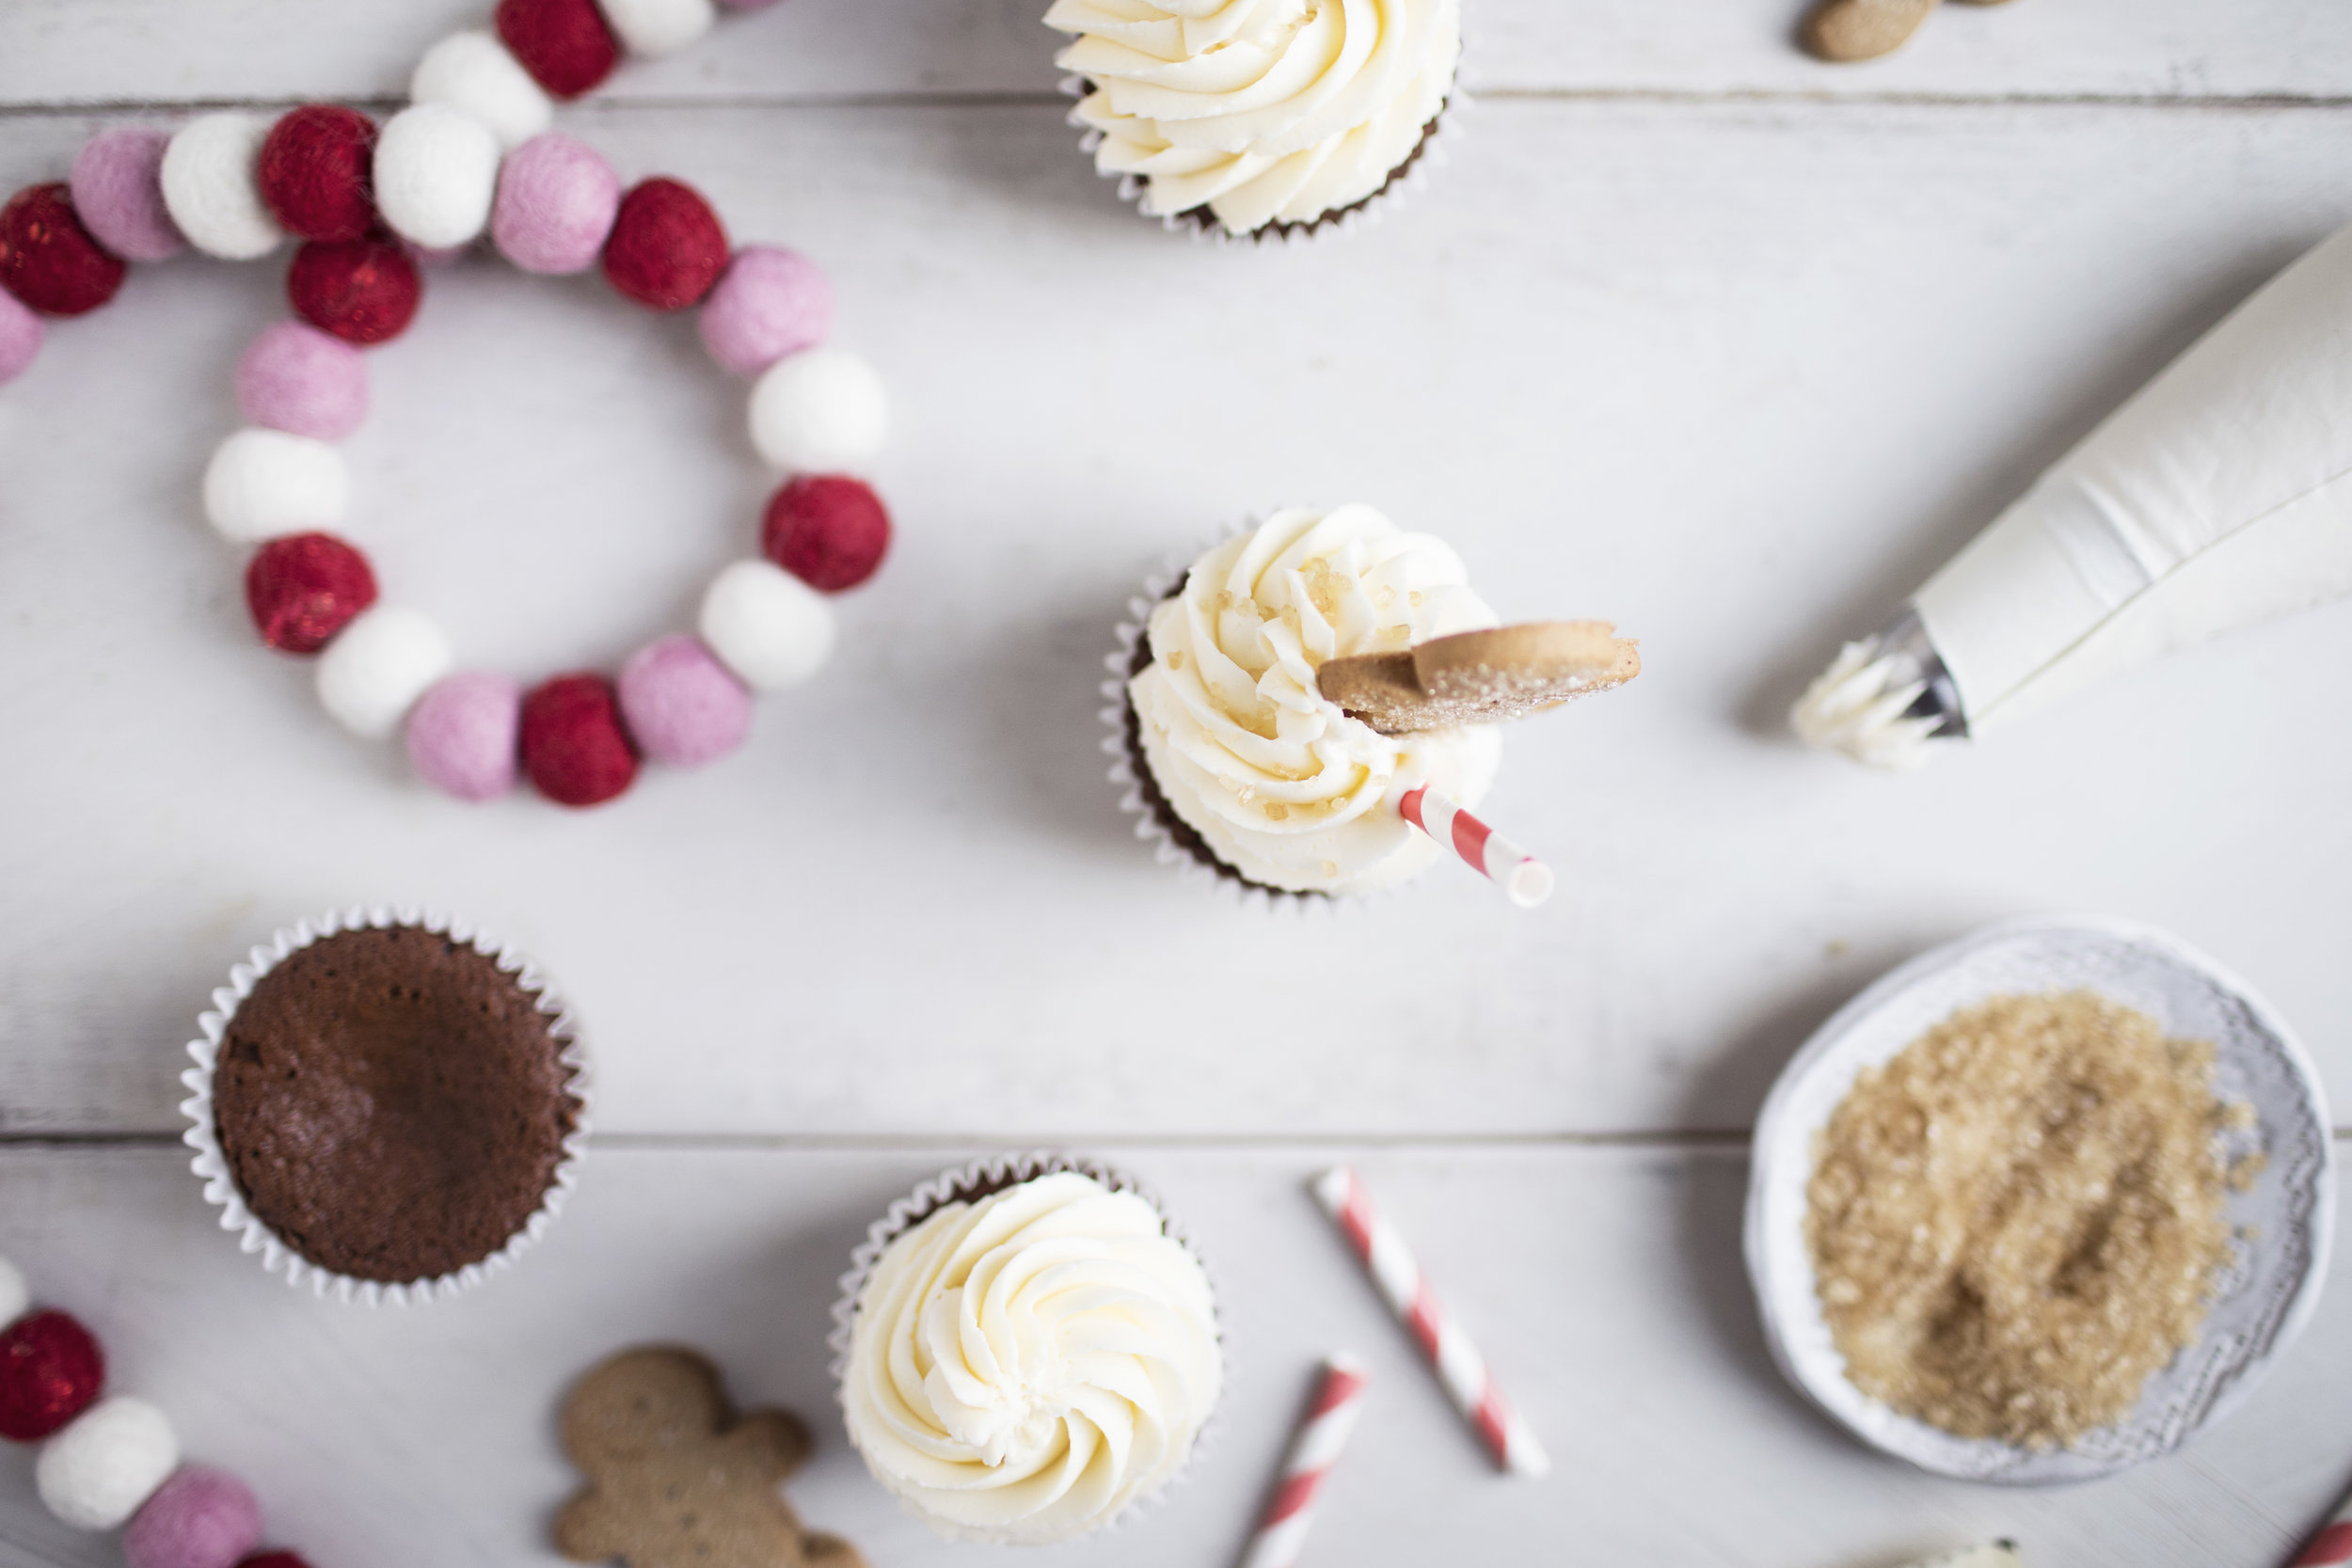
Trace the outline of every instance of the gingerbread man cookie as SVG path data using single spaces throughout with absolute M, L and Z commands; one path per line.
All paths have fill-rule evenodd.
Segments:
M 1384 735 L 1397 735 L 1525 717 L 1584 694 L 1623 685 L 1640 673 L 1638 644 L 1616 636 L 1611 623 L 1587 621 L 1526 624 L 1437 638 L 1404 651 L 1346 657 L 1327 661 L 1316 672 L 1320 693 Z
M 1822 59 L 1837 62 L 1851 62 L 1879 57 L 1899 49 L 1922 26 L 1940 0 L 1821 0 L 1804 24 L 1803 38 L 1807 50 Z M 2006 4 L 2009 0 L 1969 0 L 1978 5 Z
M 865 1568 L 865 1559 L 839 1537 L 804 1531 L 781 1494 L 781 1482 L 807 1458 L 812 1443 L 805 1425 L 785 1410 L 734 1412 L 713 1364 L 690 1350 L 654 1346 L 618 1353 L 580 1379 L 560 1414 L 562 1445 L 590 1483 L 563 1508 L 554 1525 L 555 1545 L 575 1562 L 626 1561 L 629 1568 Z

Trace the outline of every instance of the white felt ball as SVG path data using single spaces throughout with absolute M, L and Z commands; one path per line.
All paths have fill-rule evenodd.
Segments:
M 880 454 L 887 434 L 888 396 L 881 377 L 865 360 L 845 349 L 818 347 L 786 356 L 760 374 L 750 402 L 751 438 L 762 456 L 778 468 L 804 472 L 859 472 Z
M 25 1280 L 19 1270 L 8 1259 L 0 1258 L 0 1328 L 24 1315 L 29 1306 L 29 1294 Z
M 600 11 L 630 55 L 653 56 L 671 53 L 699 39 L 712 24 L 716 14 L 712 0 L 597 0 Z
M 35 1478 L 40 1497 L 52 1513 L 64 1523 L 87 1530 L 108 1530 L 125 1523 L 171 1474 L 180 1461 L 178 1441 L 162 1411 L 143 1401 L 119 1395 L 93 1404 L 42 1446 L 36 1462 Z
M 702 640 L 740 681 L 755 690 L 773 690 L 800 683 L 822 666 L 831 653 L 835 636 L 833 610 L 822 595 L 797 578 L 763 559 L 735 562 L 721 571 L 707 589 L 698 622 Z
M 315 678 L 320 700 L 331 717 L 362 739 L 382 739 L 391 735 L 419 698 L 451 670 L 454 658 L 452 643 L 437 624 L 421 612 L 378 603 L 347 624 L 320 656 Z
M 231 260 L 254 260 L 275 249 L 285 236 L 261 195 L 257 166 L 261 150 L 271 128 L 271 119 L 246 113 L 224 112 L 199 117 L 172 135 L 161 165 L 160 181 L 167 209 L 190 244 L 206 255 Z
M 486 226 L 494 198 L 501 152 L 498 135 L 483 119 L 445 102 L 414 104 L 391 118 L 380 134 L 373 158 L 373 189 L 379 213 L 398 234 L 427 249 L 445 249 L 471 243 Z
M 474 115 L 493 130 L 504 149 L 509 150 L 549 128 L 552 105 L 548 96 L 503 44 L 487 31 L 461 31 L 437 41 L 422 57 L 411 77 L 410 95 L 415 103 L 444 103 Z
M 333 528 L 342 521 L 348 505 L 349 484 L 344 460 L 333 446 L 314 438 L 260 427 L 248 427 L 231 435 L 216 451 L 204 475 L 203 497 L 206 516 L 218 532 L 234 543 L 255 543 L 286 534 Z

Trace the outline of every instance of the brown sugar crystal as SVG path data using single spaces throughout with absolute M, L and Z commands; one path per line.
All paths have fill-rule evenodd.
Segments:
M 2216 1139 L 2228 1116 L 2213 1095 L 2211 1045 L 2166 1038 L 2153 1019 L 2086 991 L 1996 998 L 1953 1014 L 1884 1065 L 1862 1073 L 1820 1136 L 1805 1227 L 1822 1307 L 1852 1384 L 1899 1411 L 1963 1437 L 1998 1439 L 2036 1449 L 2069 1443 L 2130 1413 L 2147 1381 L 2196 1338 L 2231 1239 L 2223 1210 L 2226 1169 Z

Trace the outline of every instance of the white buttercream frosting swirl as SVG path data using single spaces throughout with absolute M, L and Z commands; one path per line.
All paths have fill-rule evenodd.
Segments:
M 850 1437 L 877 1479 L 946 1534 L 988 1542 L 1040 1544 L 1072 1539 L 1102 1526 L 1180 1470 L 1220 1391 L 1223 1361 L 1206 1273 L 1145 1199 L 1067 1170 L 1041 1177 L 971 1202 L 949 1201 L 892 1241 L 857 1295 L 842 1391 Z
M 1353 503 L 1327 512 L 1290 509 L 1209 550 L 1191 569 L 1180 593 L 1155 607 L 1146 627 L 1152 659 L 1127 686 L 1148 769 L 1169 807 L 1222 861 L 1251 882 L 1289 891 L 1359 895 L 1399 883 L 1422 870 L 1443 851 L 1401 816 L 1397 802 L 1415 786 L 1431 785 L 1465 806 L 1475 806 L 1489 789 L 1501 761 L 1498 728 L 1483 725 L 1383 736 L 1320 693 L 1315 672 L 1331 657 L 1405 649 L 1423 640 L 1498 626 L 1496 613 L 1468 587 L 1461 560 L 1438 539 L 1404 532 L 1373 507 Z
M 1091 85 L 1076 118 L 1102 135 L 1095 153 L 1100 169 L 1142 180 L 1144 212 L 1168 216 L 1206 206 L 1229 232 L 1250 233 L 1270 223 L 1309 223 L 1375 195 L 1412 152 L 1452 92 L 1459 52 L 1459 0 L 1055 0 L 1045 23 L 1076 37 L 1056 61 Z

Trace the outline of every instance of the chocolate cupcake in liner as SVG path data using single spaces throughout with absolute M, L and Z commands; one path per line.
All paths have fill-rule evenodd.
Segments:
M 1209 243 L 1287 244 L 1357 232 L 1425 184 L 1429 171 L 1443 163 L 1470 102 L 1460 84 L 1460 0 L 1398 0 L 1382 10 L 1371 48 L 1351 53 L 1343 34 L 1360 13 L 1358 7 L 1294 0 L 1236 0 L 1209 17 L 1133 14 L 1134 7 L 1093 0 L 1056 0 L 1044 22 L 1073 38 L 1055 58 L 1069 72 L 1060 89 L 1080 101 L 1070 116 L 1097 168 L 1141 214 Z M 1232 87 L 1243 54 L 1259 69 L 1241 88 Z M 1272 97 L 1266 84 L 1298 78 L 1288 101 Z M 1343 69 L 1350 80 L 1331 91 L 1327 74 Z M 1302 73 L 1294 63 L 1320 57 L 1327 63 Z
M 1207 1268 L 1158 1199 L 1123 1172 L 1072 1154 L 1036 1151 L 990 1155 L 936 1175 L 890 1206 L 854 1252 L 833 1311 L 832 1370 L 850 1442 L 879 1482 L 943 1538 L 984 1544 L 1052 1544 L 1117 1529 L 1158 1504 L 1217 1436 L 1228 1348 Z M 1099 1366 L 1047 1388 L 1035 1409 L 1014 1410 L 1007 1400 L 957 1399 L 987 1376 L 967 1364 L 954 1379 L 935 1365 L 918 1386 L 859 1374 L 893 1369 L 889 1351 L 861 1356 L 860 1314 L 870 1310 L 882 1334 L 952 1345 L 985 1328 L 955 1322 L 973 1277 L 986 1273 L 993 1288 L 1033 1268 L 1078 1271 L 1101 1262 L 1113 1275 L 1085 1294 L 1075 1332 L 1113 1324 L 1129 1348 L 1089 1357 L 1119 1360 L 1114 1387 L 1096 1381 Z M 1000 1345 L 1033 1356 L 1041 1344 L 1057 1350 L 1056 1323 L 1031 1323 Z M 1069 1367 L 1058 1362 L 1021 1367 L 1023 1386 Z M 1016 1312 L 1024 1295 L 1015 1290 L 992 1311 Z M 1160 1338 L 1149 1355 L 1132 1348 L 1146 1332 Z M 1101 1243 L 1073 1257 L 1073 1238 Z M 1125 1434 L 1116 1447 L 1100 1435 L 1112 1427 Z M 1082 1293 L 1064 1289 L 1050 1296 L 1069 1303 Z M 912 1345 L 898 1365 L 913 1366 Z
M 588 1133 L 589 1070 L 575 1024 L 545 979 L 518 954 L 466 925 L 437 915 L 375 907 L 298 923 L 232 968 L 188 1049 L 196 1066 L 183 1073 L 193 1168 L 245 1252 L 260 1254 L 265 1270 L 344 1302 L 417 1304 L 459 1293 L 506 1267 L 547 1231 L 574 1186 Z
M 1325 512 L 1292 508 L 1232 529 L 1194 562 L 1152 576 L 1116 630 L 1117 645 L 1105 662 L 1115 678 L 1103 684 L 1109 774 L 1159 861 L 1268 907 L 1359 904 L 1402 886 L 1445 856 L 1442 849 L 1398 816 L 1394 799 L 1415 784 L 1429 783 L 1473 808 L 1491 785 L 1500 764 L 1500 727 L 1477 724 L 1401 741 L 1385 738 L 1320 699 L 1305 679 L 1284 693 L 1302 730 L 1279 741 L 1248 730 L 1242 717 L 1177 704 L 1179 721 L 1198 723 L 1197 747 L 1227 771 L 1213 782 L 1206 768 L 1174 781 L 1158 776 L 1134 693 L 1136 679 L 1156 661 L 1149 628 L 1154 610 L 1187 591 L 1192 576 L 1238 547 L 1270 597 L 1251 595 L 1236 633 L 1279 639 L 1274 670 L 1294 645 L 1332 639 L 1337 652 L 1355 653 L 1369 635 L 1385 647 L 1498 624 L 1493 611 L 1467 587 L 1467 571 L 1452 549 L 1430 536 L 1404 533 L 1374 508 L 1353 503 Z M 1233 749 L 1286 751 L 1272 766 L 1238 785 L 1233 775 L 1251 767 Z M 1266 649 L 1236 649 L 1247 661 L 1265 658 Z M 1212 602 L 1200 608 L 1220 619 L 1227 613 Z M 1185 808 L 1170 800 L 1171 791 L 1186 792 Z

